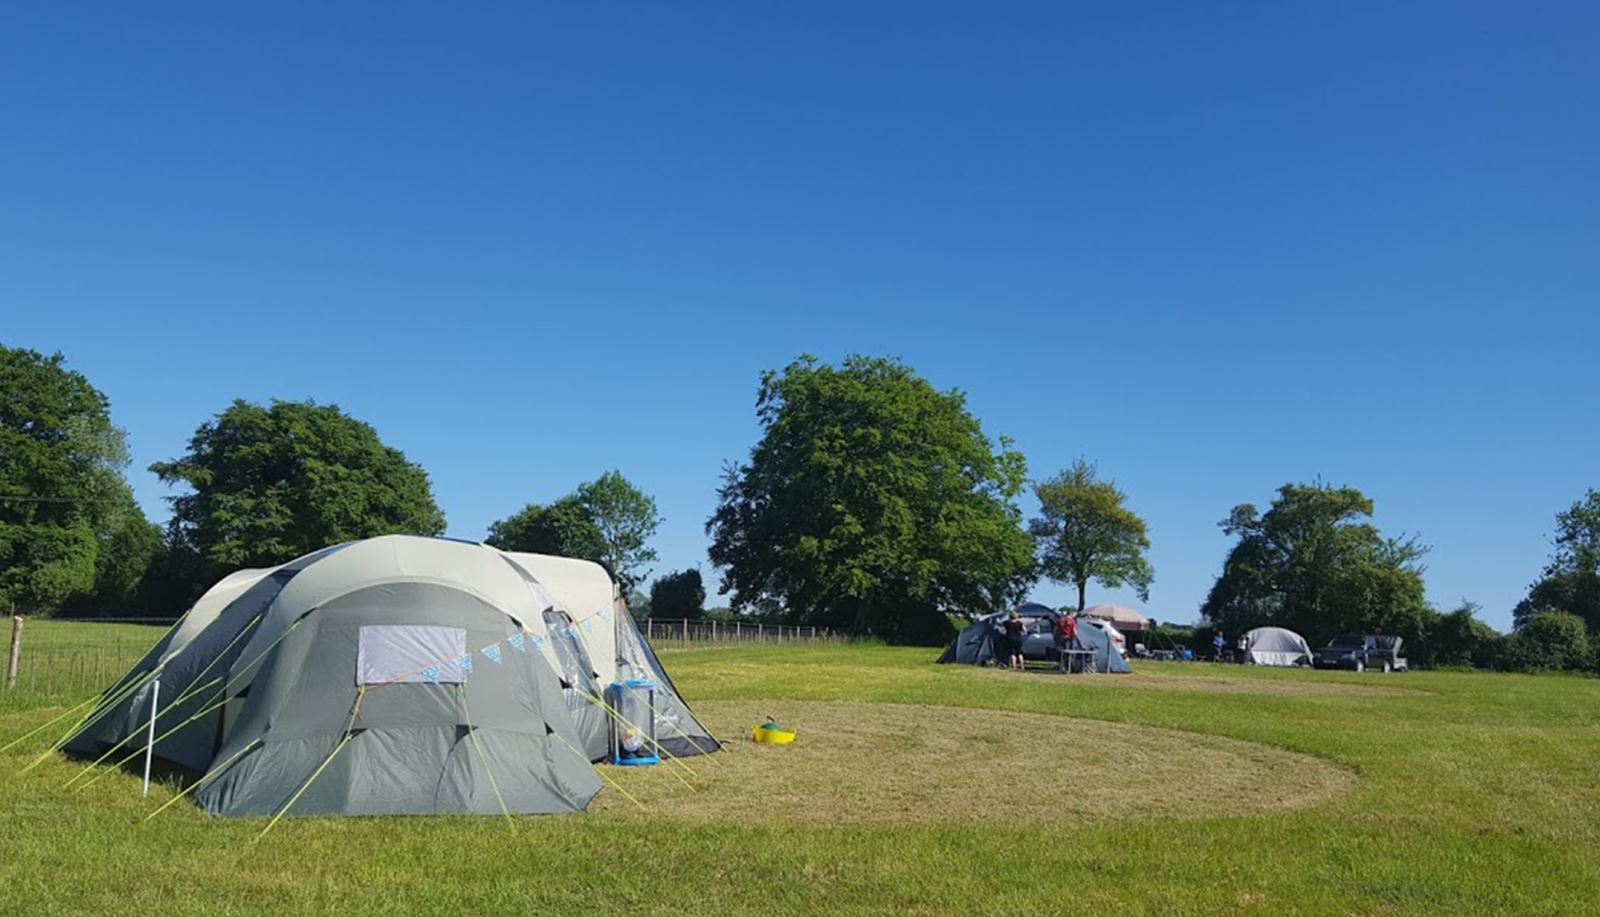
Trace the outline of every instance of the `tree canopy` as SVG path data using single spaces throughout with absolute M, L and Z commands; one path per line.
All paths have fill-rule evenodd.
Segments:
M 1521 671 L 1581 671 L 1594 667 L 1595 661 L 1587 627 L 1581 618 L 1571 613 L 1555 611 L 1543 611 L 1535 614 L 1522 623 L 1508 641 L 1506 667 Z
M 1284 484 L 1265 515 L 1250 504 L 1239 504 L 1221 524 L 1225 532 L 1239 537 L 1201 610 L 1206 619 L 1230 634 L 1267 624 L 1291 628 L 1316 643 L 1342 631 L 1393 633 L 1415 643 L 1427 631 L 1432 613 L 1426 604 L 1420 560 L 1426 549 L 1412 539 L 1386 539 L 1366 520 L 1373 514 L 1373 502 L 1357 489 L 1319 484 Z
M 660 577 L 650 586 L 649 607 L 651 616 L 666 619 L 698 619 L 704 616 L 704 604 L 707 594 L 700 571 L 693 567 Z
M 1087 583 L 1094 580 L 1109 590 L 1131 584 L 1147 602 L 1154 571 L 1145 554 L 1150 546 L 1144 521 L 1124 505 L 1126 497 L 1111 481 L 1099 480 L 1096 466 L 1081 457 L 1069 468 L 1034 486 L 1035 494 L 1041 505 L 1040 516 L 1030 522 L 1030 529 L 1038 543 L 1040 571 L 1052 581 L 1076 585 L 1079 611 L 1084 609 Z
M 909 641 L 941 640 L 949 629 L 944 611 L 992 611 L 1018 598 L 1033 574 L 1033 546 L 1014 501 L 1025 481 L 1025 461 L 1003 437 L 996 449 L 969 411 L 959 390 L 939 391 L 900 361 L 853 355 L 834 367 L 807 356 L 762 376 L 755 406 L 762 433 L 747 462 L 726 469 L 717 509 L 707 523 L 712 561 L 723 571 L 721 589 L 735 609 L 780 614 L 789 621 L 829 626 Z
M 1566 612 L 1579 616 L 1591 634 L 1600 635 L 1600 493 L 1590 488 L 1583 499 L 1576 501 L 1566 510 L 1558 513 L 1553 555 L 1541 578 L 1530 587 L 1529 596 L 1514 609 L 1514 622 L 1519 628 L 1536 615 L 1547 612 Z
M 127 463 L 125 435 L 111 423 L 108 399 L 79 372 L 66 369 L 62 354 L 46 356 L 32 350 L 0 346 L 0 602 L 26 612 L 53 610 L 68 600 L 92 606 L 126 601 L 151 558 L 151 530 L 120 472 Z
M 603 563 L 615 574 L 626 595 L 644 581 L 650 572 L 644 565 L 653 562 L 658 554 L 647 544 L 661 523 L 654 500 L 634 486 L 618 471 L 612 470 L 547 505 L 529 504 L 513 515 L 492 524 L 485 542 L 501 549 L 587 559 Z
M 657 560 L 657 552 L 648 545 L 648 540 L 655 534 L 661 522 L 654 500 L 632 484 L 618 471 L 612 469 L 593 481 L 578 486 L 577 496 L 600 534 L 604 552 L 601 558 L 615 574 L 626 591 L 645 581 L 650 571 L 646 565 Z
M 268 407 L 237 399 L 229 408 L 197 429 L 184 456 L 150 467 L 167 484 L 187 485 L 193 492 L 173 497 L 174 531 L 181 543 L 193 548 L 213 576 L 217 570 L 277 564 L 335 543 L 389 534 L 440 535 L 444 529 L 444 516 L 434 501 L 427 473 L 397 449 L 385 445 L 371 426 L 342 412 L 337 406 L 303 402 L 273 401 Z
M 602 533 L 591 517 L 588 509 L 576 494 L 569 494 L 547 505 L 529 504 L 510 516 L 492 523 L 485 542 L 503 550 L 554 555 L 600 561 L 605 556 L 606 547 Z

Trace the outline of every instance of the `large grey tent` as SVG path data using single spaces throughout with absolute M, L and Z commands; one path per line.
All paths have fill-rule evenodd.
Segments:
M 988 665 L 996 663 L 997 641 L 1009 611 L 982 616 L 961 630 L 936 661 L 942 664 Z M 1106 631 L 1084 623 L 1078 630 L 1078 639 L 1083 648 L 1093 651 L 1095 670 L 1104 673 L 1130 673 L 1131 668 Z M 1039 657 L 1056 659 L 1053 637 L 1049 636 L 1060 613 L 1038 603 L 1028 603 L 1018 607 L 1019 616 L 1034 630 L 1042 630 L 1043 634 L 1029 638 L 1040 649 Z
M 232 815 L 301 814 L 543 813 L 582 810 L 602 786 L 592 764 L 606 749 L 607 717 L 598 692 L 619 676 L 646 675 L 659 680 L 657 734 L 674 733 L 678 755 L 716 750 L 716 743 L 689 713 L 616 598 L 611 578 L 598 564 L 523 554 L 521 561 L 487 546 L 443 539 L 386 536 L 325 549 L 274 569 L 237 572 L 213 587 L 135 668 L 109 689 L 85 727 L 64 746 L 69 753 L 112 761 L 143 748 L 153 699 L 158 704 L 153 755 L 163 766 L 204 776 L 195 797 L 209 812 Z
M 1245 633 L 1246 657 L 1251 664 L 1286 667 L 1310 665 L 1313 657 L 1311 649 L 1302 636 L 1288 629 L 1276 627 L 1259 627 Z

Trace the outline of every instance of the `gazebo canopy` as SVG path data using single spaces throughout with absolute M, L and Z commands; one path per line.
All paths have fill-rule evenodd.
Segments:
M 1154 623 L 1152 619 L 1130 608 L 1115 604 L 1097 604 L 1084 609 L 1083 615 L 1108 621 L 1121 630 L 1147 630 L 1152 628 Z

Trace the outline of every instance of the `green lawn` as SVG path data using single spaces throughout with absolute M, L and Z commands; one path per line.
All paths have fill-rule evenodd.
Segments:
M 60 758 L 5 782 L 0 794 L 0 907 L 11 913 L 340 911 L 356 913 L 685 913 L 820 910 L 849 913 L 1144 911 L 1160 913 L 1259 912 L 1595 913 L 1600 906 L 1600 679 L 1443 672 L 1391 676 L 1261 670 L 1200 664 L 1148 664 L 1129 677 L 1070 677 L 935 666 L 927 649 L 787 645 L 664 651 L 663 658 L 682 692 L 724 730 L 766 713 L 797 723 L 802 737 L 792 750 L 738 746 L 720 760 L 692 760 L 701 804 L 666 771 L 606 774 L 637 791 L 644 813 L 608 791 L 587 815 L 533 818 L 287 819 L 255 846 L 262 822 L 211 820 L 185 801 L 146 825 L 140 819 L 172 794 L 165 786 L 141 800 L 135 775 L 107 777 L 81 793 L 61 786 L 78 767 Z M 23 692 L 0 702 L 0 743 L 37 725 L 79 698 Z M 59 646 L 113 639 L 110 627 L 42 623 L 37 630 Z M 1289 801 L 1277 808 L 1259 806 L 1227 779 L 1237 766 Z M 11 776 L 49 743 L 35 740 L 0 757 Z M 1005 763 L 983 776 L 986 747 Z

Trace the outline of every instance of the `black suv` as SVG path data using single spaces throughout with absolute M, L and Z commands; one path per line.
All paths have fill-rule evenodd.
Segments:
M 1313 665 L 1319 669 L 1327 668 L 1346 669 L 1361 672 L 1369 668 L 1378 669 L 1386 673 L 1407 671 L 1407 660 L 1401 654 L 1402 639 L 1396 636 L 1348 634 L 1337 636 L 1326 646 L 1315 651 L 1313 658 Z

